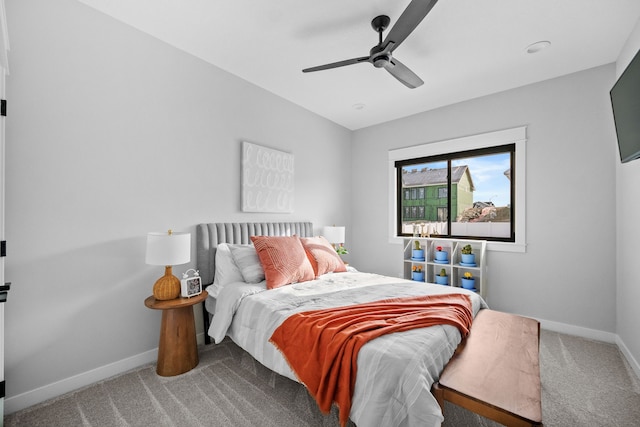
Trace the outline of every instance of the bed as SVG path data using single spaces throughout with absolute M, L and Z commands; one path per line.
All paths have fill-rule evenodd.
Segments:
M 270 340 L 274 332 L 286 319 L 297 313 L 372 302 L 393 298 L 411 298 L 426 295 L 461 294 L 469 296 L 473 316 L 487 305 L 477 293 L 458 288 L 417 282 L 358 271 L 352 268 L 345 271 L 321 274 L 310 279 L 268 290 L 264 280 L 258 282 L 259 274 L 247 282 L 243 273 L 250 277 L 255 271 L 255 259 L 249 262 L 241 256 L 250 257 L 252 236 L 297 236 L 301 238 L 314 238 L 313 224 L 307 222 L 283 223 L 211 223 L 198 225 L 196 233 L 197 255 L 197 267 L 210 295 L 203 305 L 205 322 L 206 341 L 219 343 L 226 335 L 261 363 L 281 375 L 300 382 L 282 353 Z M 441 409 L 431 392 L 431 387 L 461 341 L 461 333 L 453 325 L 438 325 L 382 335 L 364 344 L 357 355 L 357 373 L 349 417 L 358 427 L 379 426 L 439 426 L 443 420 Z M 238 261 L 235 267 L 241 274 L 233 270 L 233 261 Z

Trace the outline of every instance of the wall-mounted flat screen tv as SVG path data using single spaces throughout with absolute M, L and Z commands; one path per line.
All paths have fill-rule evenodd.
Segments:
M 640 49 L 611 90 L 610 93 L 621 161 L 623 163 L 631 161 L 640 157 Z

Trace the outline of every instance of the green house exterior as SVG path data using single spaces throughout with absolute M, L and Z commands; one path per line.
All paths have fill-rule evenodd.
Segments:
M 402 220 L 406 223 L 435 222 L 447 220 L 447 168 L 435 169 L 422 168 L 424 169 L 402 170 Z M 465 165 L 452 168 L 451 218 L 455 221 L 459 213 L 473 206 L 473 195 L 474 187 L 469 168 Z

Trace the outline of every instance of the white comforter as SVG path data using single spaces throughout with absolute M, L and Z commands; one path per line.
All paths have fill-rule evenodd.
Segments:
M 422 283 L 367 273 L 350 272 L 325 275 L 316 280 L 266 291 L 264 282 L 259 284 L 234 283 L 223 288 L 216 301 L 216 310 L 208 332 L 217 344 L 227 335 L 265 366 L 280 374 L 297 381 L 296 377 L 279 351 L 268 341 L 274 330 L 290 315 L 296 312 L 368 302 L 394 297 L 450 293 L 454 292 L 469 294 L 472 298 L 474 315 L 487 305 L 478 294 L 459 288 Z M 462 338 L 455 326 L 441 325 L 381 336 L 364 345 L 357 356 L 358 370 L 350 417 L 359 427 L 384 426 L 440 426 L 443 418 L 439 405 L 431 393 L 431 388 Z

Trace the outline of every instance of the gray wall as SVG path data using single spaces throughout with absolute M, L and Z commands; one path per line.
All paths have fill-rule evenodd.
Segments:
M 618 156 L 616 160 L 617 198 L 617 331 L 619 337 L 619 344 L 626 356 L 635 360 L 635 367 L 640 365 L 640 334 L 637 329 L 640 324 L 640 311 L 637 306 L 640 299 L 640 275 L 638 269 L 638 245 L 640 238 L 639 211 L 640 213 L 640 159 L 625 164 L 621 164 Z M 617 65 L 617 75 L 621 74 L 636 53 L 640 48 L 640 20 L 621 53 Z
M 389 243 L 387 203 L 388 197 L 387 150 L 527 125 L 526 213 L 527 253 L 488 252 L 488 302 L 493 308 L 584 328 L 613 333 L 616 327 L 615 296 L 615 168 L 616 144 L 608 92 L 615 78 L 615 66 L 609 65 L 480 98 L 354 132 L 352 145 L 353 173 L 353 232 L 356 237 L 352 250 L 353 262 L 359 268 L 397 276 L 401 260 L 401 245 Z
M 164 268 L 144 264 L 145 238 L 148 231 L 180 230 L 191 231 L 196 223 L 215 221 L 275 221 L 310 220 L 317 226 L 346 223 L 349 218 L 349 186 L 345 186 L 345 177 L 331 171 L 350 169 L 349 131 L 248 83 L 154 39 L 72 0 L 7 0 L 6 5 L 11 47 L 7 94 L 10 106 L 6 126 L 6 231 L 9 253 L 6 263 L 6 278 L 14 283 L 6 310 L 6 392 L 9 398 L 154 349 L 158 344 L 160 313 L 142 305 Z M 245 140 L 295 154 L 295 212 L 291 214 L 244 214 L 240 212 L 241 143 Z M 185 271 L 189 266 L 177 266 L 174 273 Z

